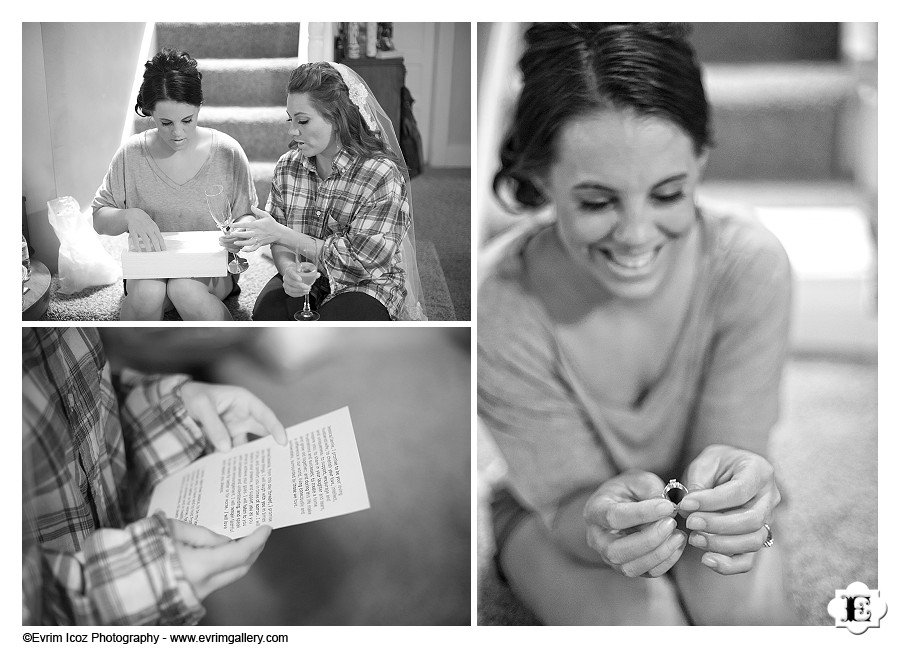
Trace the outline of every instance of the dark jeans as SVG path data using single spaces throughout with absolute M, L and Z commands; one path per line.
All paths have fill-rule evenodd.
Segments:
M 310 294 L 310 308 L 318 311 L 321 321 L 390 321 L 390 316 L 384 305 L 376 299 L 367 294 L 359 292 L 348 292 L 337 295 L 319 308 L 318 304 L 330 293 L 330 288 L 326 277 L 320 277 L 314 284 Z M 293 313 L 302 310 L 305 298 L 290 297 L 284 292 L 282 276 L 278 273 L 266 285 L 260 293 L 254 306 L 252 317 L 254 321 L 278 321 L 293 320 Z

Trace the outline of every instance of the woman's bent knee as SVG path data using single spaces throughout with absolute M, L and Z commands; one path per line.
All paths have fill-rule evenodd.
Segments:
M 500 562 L 514 592 L 544 623 L 554 625 L 686 625 L 686 620 L 677 599 L 677 594 L 669 579 L 628 578 L 602 565 L 589 564 L 571 557 L 554 542 L 539 520 L 532 515 L 520 522 L 510 534 L 500 556 Z
M 748 573 L 733 575 L 720 575 L 699 562 L 704 552 L 689 546 L 674 569 L 677 584 L 693 622 L 698 625 L 793 625 L 798 623 L 796 614 L 785 590 L 781 550 L 777 547 L 762 549 L 755 557 L 753 568 Z
M 148 280 L 132 280 L 127 283 L 127 293 L 123 300 L 119 319 L 128 320 L 161 320 L 168 302 L 166 280 L 146 279 Z

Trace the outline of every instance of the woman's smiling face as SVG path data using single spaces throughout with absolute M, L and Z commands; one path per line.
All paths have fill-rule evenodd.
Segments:
M 631 111 L 609 109 L 572 120 L 561 129 L 557 138 L 555 160 L 539 184 L 556 209 L 558 234 L 573 261 L 586 270 L 615 296 L 627 299 L 642 299 L 652 296 L 681 261 L 686 236 L 697 223 L 693 195 L 705 163 L 706 155 L 696 156 L 691 138 L 675 124 L 664 119 L 638 115 Z

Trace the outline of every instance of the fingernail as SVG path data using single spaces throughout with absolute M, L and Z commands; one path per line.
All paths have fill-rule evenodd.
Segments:
M 700 509 L 700 504 L 697 500 L 693 499 L 684 499 L 679 503 L 679 507 L 681 511 L 690 512 L 696 511 Z
M 655 511 L 659 516 L 668 515 L 672 515 L 675 510 L 675 505 L 671 502 L 667 500 L 661 500 L 657 505 Z
M 701 560 L 703 564 L 711 568 L 715 568 L 718 566 L 718 562 L 712 557 L 709 554 L 705 554 Z
M 700 534 L 694 533 L 689 537 L 690 544 L 698 548 L 706 548 L 708 543 L 706 537 Z
M 706 520 L 700 517 L 696 516 L 691 516 L 687 518 L 686 524 L 687 528 L 697 531 L 701 531 L 706 529 L 707 525 Z
M 674 551 L 680 549 L 684 545 L 686 538 L 683 533 L 676 533 L 673 537 L 673 544 L 671 550 Z
M 677 524 L 674 518 L 669 517 L 664 519 L 661 523 L 661 527 L 662 531 L 666 533 L 670 533 L 673 531 Z

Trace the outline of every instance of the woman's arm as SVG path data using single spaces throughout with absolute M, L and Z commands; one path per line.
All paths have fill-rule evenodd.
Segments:
M 630 542 L 612 548 L 615 534 L 634 525 L 660 521 L 671 516 L 671 505 L 660 511 L 663 484 L 659 477 L 645 473 L 620 475 L 584 414 L 557 358 L 552 333 L 541 319 L 541 312 L 518 281 L 487 278 L 479 293 L 478 378 L 478 409 L 480 418 L 491 433 L 507 464 L 509 486 L 519 500 L 535 513 L 558 546 L 572 556 L 585 562 L 609 564 L 615 559 L 626 572 L 638 565 L 623 566 L 670 542 L 673 528 L 653 528 L 648 534 L 658 534 L 639 547 Z M 645 569 L 669 569 L 662 559 Z M 607 510 L 618 509 L 611 516 Z
M 705 360 L 705 370 L 698 397 L 685 456 L 686 461 L 694 460 L 709 445 L 722 444 L 743 449 L 766 456 L 770 431 L 779 418 L 781 380 L 788 349 L 792 286 L 791 269 L 786 253 L 774 235 L 757 224 L 735 226 L 728 239 L 722 273 L 715 286 L 716 330 Z
M 368 198 L 352 217 L 345 231 L 326 236 L 320 257 L 324 266 L 329 269 L 329 276 L 341 283 L 350 284 L 377 277 L 390 268 L 404 235 L 409 228 L 409 211 L 404 178 L 392 163 L 380 160 L 378 165 L 373 171 L 373 179 L 377 179 Z
M 723 279 L 718 283 L 717 331 L 709 355 L 686 457 L 690 462 L 683 475 L 691 492 L 679 505 L 691 532 L 689 543 L 705 551 L 703 563 L 720 574 L 743 573 L 753 568 L 754 558 L 768 537 L 767 528 L 781 499 L 774 469 L 767 459 L 769 435 L 778 418 L 781 378 L 788 348 L 791 295 L 791 272 L 786 253 L 772 234 L 757 225 L 742 228 L 732 235 Z
M 128 232 L 132 249 L 150 251 L 166 249 L 164 240 L 157 225 L 149 214 L 138 208 L 128 208 L 125 198 L 126 155 L 130 144 L 126 143 L 116 153 L 92 203 L 94 229 L 101 234 L 115 236 Z
M 116 236 L 127 232 L 135 250 L 153 251 L 166 249 L 165 241 L 157 225 L 147 213 L 140 209 L 121 209 L 114 207 L 95 207 L 93 211 L 93 221 L 94 229 L 100 234 Z
M 128 525 L 122 529 L 99 529 L 85 537 L 80 552 L 61 551 L 49 548 L 30 538 L 23 538 L 23 625 L 59 624 L 96 625 L 195 624 L 203 617 L 204 610 L 183 570 L 177 551 L 177 541 L 173 538 L 165 517 L 159 513 Z

